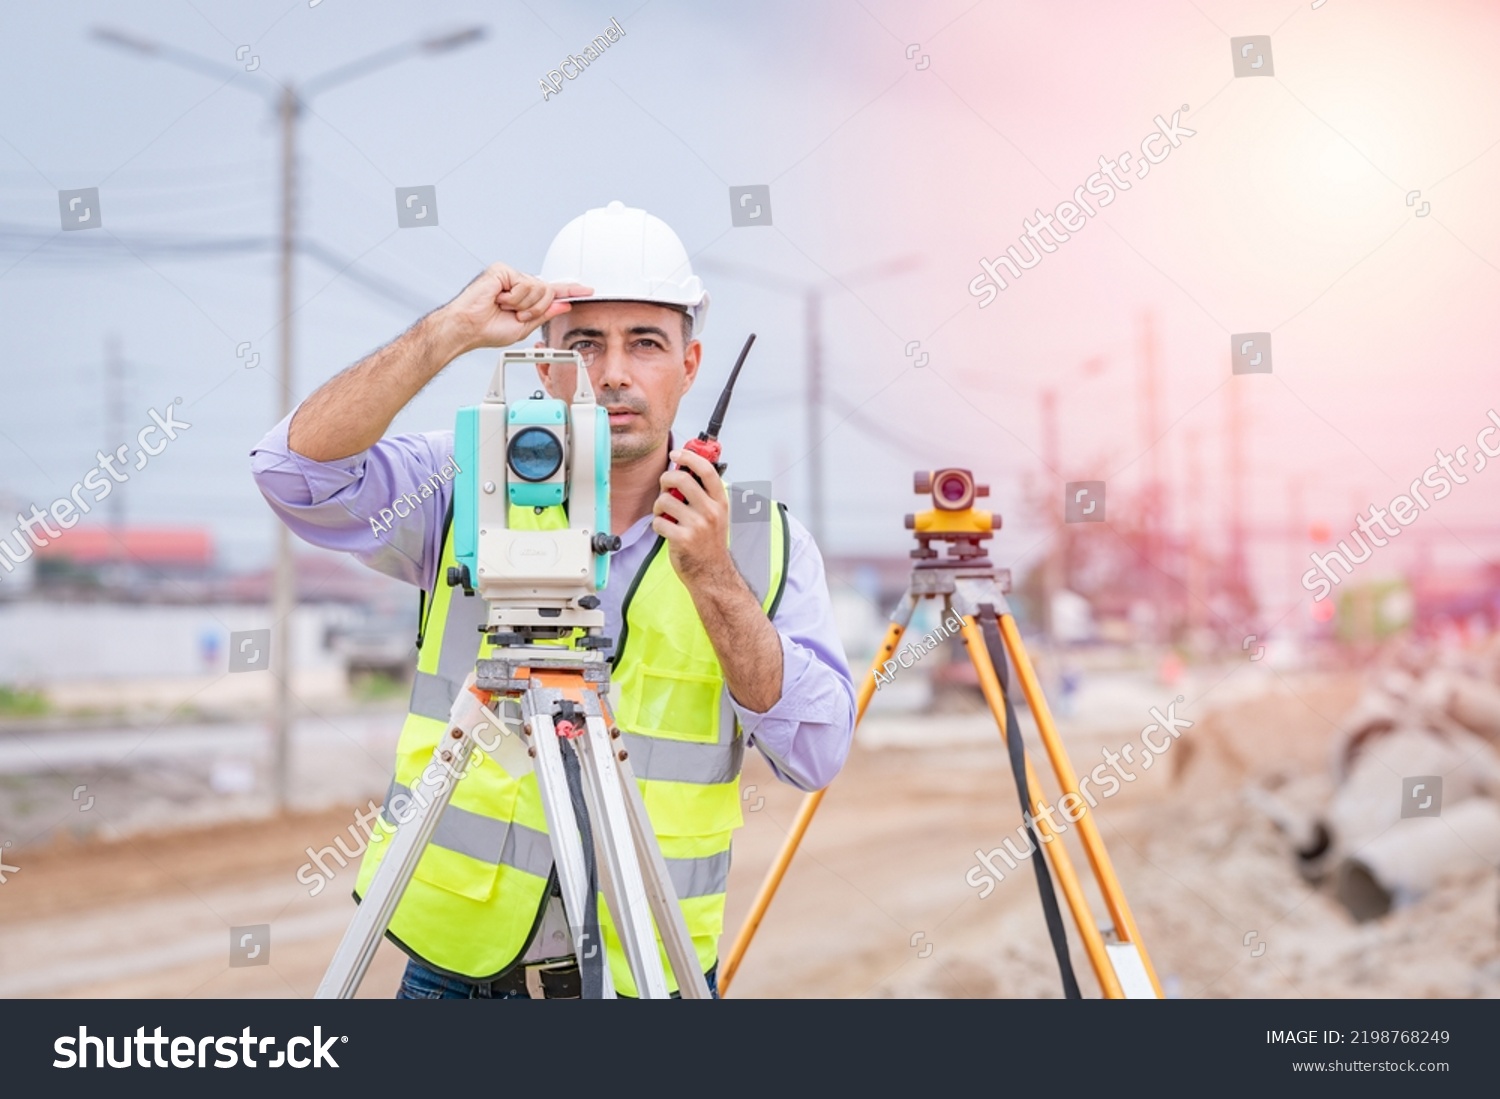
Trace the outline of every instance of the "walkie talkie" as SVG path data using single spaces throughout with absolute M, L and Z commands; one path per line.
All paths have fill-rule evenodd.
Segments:
M 720 461 L 722 450 L 718 438 L 737 377 L 756 338 L 755 334 L 751 332 L 741 351 L 715 407 L 706 430 L 687 442 L 683 448 L 707 459 L 721 476 L 728 465 Z M 670 489 L 671 493 L 676 499 L 686 501 L 678 489 Z

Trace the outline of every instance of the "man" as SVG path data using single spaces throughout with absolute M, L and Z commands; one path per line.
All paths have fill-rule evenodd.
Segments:
M 613 707 L 703 970 L 713 988 L 732 833 L 742 822 L 738 780 L 745 745 L 754 744 L 781 779 L 808 791 L 829 784 L 846 759 L 854 721 L 854 689 L 834 624 L 820 553 L 805 529 L 776 504 L 753 538 L 731 533 L 726 489 L 710 462 L 674 446 L 670 432 L 679 403 L 698 376 L 708 298 L 677 235 L 659 219 L 616 202 L 576 218 L 552 241 L 539 277 L 494 264 L 447 304 L 318 389 L 252 451 L 254 476 L 273 509 L 307 542 L 350 553 L 371 567 L 420 587 L 424 594 L 417 671 L 382 825 L 401 819 L 465 676 L 490 648 L 478 632 L 484 606 L 443 582 L 451 564 L 452 431 L 382 437 L 397 413 L 452 360 L 473 349 L 514 345 L 541 327 L 544 345 L 578 351 L 611 424 L 611 532 L 621 537 L 601 599 L 618 697 Z M 398 995 L 405 998 L 577 996 L 579 981 L 534 776 L 511 777 L 492 758 L 466 774 L 392 921 L 389 935 L 411 957 Z M 616 988 L 624 995 L 636 991 L 606 912 L 600 924 Z M 575 380 L 543 368 L 540 380 L 551 396 L 569 399 Z M 365 890 L 389 843 L 370 844 L 355 889 Z M 388 525 L 374 520 L 396 500 L 406 501 L 407 515 Z

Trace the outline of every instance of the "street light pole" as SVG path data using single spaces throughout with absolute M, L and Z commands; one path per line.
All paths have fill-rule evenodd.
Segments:
M 275 519 L 276 553 L 273 583 L 273 612 L 274 634 L 271 650 L 274 684 L 272 786 L 276 808 L 284 813 L 290 803 L 291 677 L 293 673 L 293 638 L 292 619 L 296 604 L 296 580 L 290 530 L 279 518 Z M 279 365 L 278 421 L 290 414 L 293 402 L 294 342 L 293 297 L 294 293 L 296 214 L 296 127 L 300 108 L 295 91 L 290 81 L 282 87 L 278 105 L 281 145 L 281 218 L 279 248 Z
M 435 54 L 451 51 L 482 39 L 486 32 L 483 26 L 472 27 L 393 46 L 321 74 L 304 83 L 301 97 L 289 80 L 274 97 L 280 136 L 280 199 L 278 335 L 279 349 L 278 421 L 292 412 L 294 391 L 294 286 L 297 206 L 296 129 L 304 98 L 420 53 Z M 290 530 L 278 519 L 274 519 L 276 556 L 273 575 L 273 636 L 270 656 L 274 682 L 271 782 L 276 809 L 284 813 L 290 802 L 291 679 L 294 648 L 292 620 L 296 605 L 295 573 Z M 164 60 L 216 78 L 229 77 L 232 82 L 243 71 L 192 53 L 109 28 L 95 28 L 92 36 L 108 44 Z M 236 85 L 259 94 L 269 94 L 264 85 Z
M 824 525 L 824 468 L 822 446 L 823 372 L 821 334 L 821 293 L 817 287 L 806 290 L 804 307 L 807 344 L 807 375 L 806 379 L 809 504 L 807 525 L 815 544 L 823 545 Z
M 1042 566 L 1042 619 L 1045 637 L 1053 644 L 1057 642 L 1053 602 L 1056 594 L 1067 584 L 1065 509 L 1058 506 L 1058 489 L 1066 484 L 1067 472 L 1063 469 L 1058 412 L 1059 395 L 1078 378 L 1095 378 L 1105 367 L 1105 359 L 1097 356 L 1085 361 L 1079 366 L 1076 377 L 1058 380 L 1038 391 L 1039 403 L 1044 489 L 1046 502 L 1045 507 L 1052 531 L 1051 542 Z

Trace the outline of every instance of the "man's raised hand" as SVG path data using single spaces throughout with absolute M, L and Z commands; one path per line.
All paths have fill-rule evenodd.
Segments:
M 465 350 L 486 347 L 505 347 L 519 342 L 548 320 L 570 310 L 570 304 L 555 300 L 560 297 L 587 296 L 593 288 L 570 282 L 548 283 L 535 276 L 522 273 L 504 264 L 496 263 L 487 268 L 442 309 Z

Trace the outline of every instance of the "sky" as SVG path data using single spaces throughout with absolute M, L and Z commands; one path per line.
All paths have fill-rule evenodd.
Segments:
M 8 3 L 0 15 L 0 361 L 0 495 L 45 507 L 171 401 L 191 427 L 123 487 L 131 521 L 210 525 L 227 564 L 254 568 L 270 558 L 273 520 L 248 475 L 248 451 L 276 420 L 279 141 L 274 94 L 392 46 L 483 25 L 482 41 L 444 54 L 412 56 L 310 95 L 297 132 L 298 232 L 308 245 L 295 267 L 293 386 L 298 399 L 450 297 L 489 261 L 536 270 L 554 232 L 583 210 L 618 199 L 662 216 L 684 240 L 712 293 L 703 380 L 680 409 L 678 433 L 697 431 L 746 333 L 759 334 L 722 436 L 732 477 L 769 481 L 798 514 L 808 505 L 805 295 L 819 290 L 828 403 L 818 446 L 826 473 L 825 553 L 900 553 L 914 468 L 971 466 L 1006 519 L 996 556 L 1025 569 L 1046 544 L 1028 485 L 1051 497 L 1069 480 L 1103 479 L 1125 506 L 1154 465 L 1168 479 L 1171 523 L 1225 546 L 1228 402 L 1242 402 L 1252 527 L 1269 535 L 1299 516 L 1343 533 L 1364 505 L 1388 500 L 1433 462 L 1434 449 L 1470 444 L 1494 407 L 1500 283 L 1500 95 L 1492 56 L 1500 9 L 1477 0 L 1033 2 L 646 4 L 151 0 L 125 4 Z M 1023 219 L 1057 208 L 1123 150 L 1134 157 L 1159 118 L 1186 131 L 1169 154 L 984 306 L 969 288 L 982 267 L 1023 237 Z M 1497 472 L 1452 492 L 1422 529 L 1438 560 L 1465 567 L 1493 555 Z M 393 431 L 448 428 L 456 408 L 482 396 L 496 353 L 479 351 L 455 362 L 399 416 Z M 539 80 L 614 20 L 626 33 L 604 56 L 544 101 Z M 1263 538 L 1251 555 L 1270 602 L 1298 600 L 1286 546 Z M 190 52 L 211 64 L 198 72 L 90 37 L 101 25 Z M 112 337 L 128 363 L 123 437 L 110 435 L 103 364 Z M 62 231 L 59 190 L 98 187 L 101 229 Z M 437 225 L 397 228 L 395 189 L 435 186 Z M 1270 333 L 1272 373 L 1233 376 L 1230 349 L 1244 333 Z M 1142 410 L 1142 336 L 1149 315 L 1159 353 L 1157 435 Z M 733 226 L 731 188 L 769 186 L 769 224 Z M 1059 468 L 1045 466 L 1040 393 L 1058 391 Z M 1270 35 L 1267 65 L 1238 77 L 1231 38 Z

